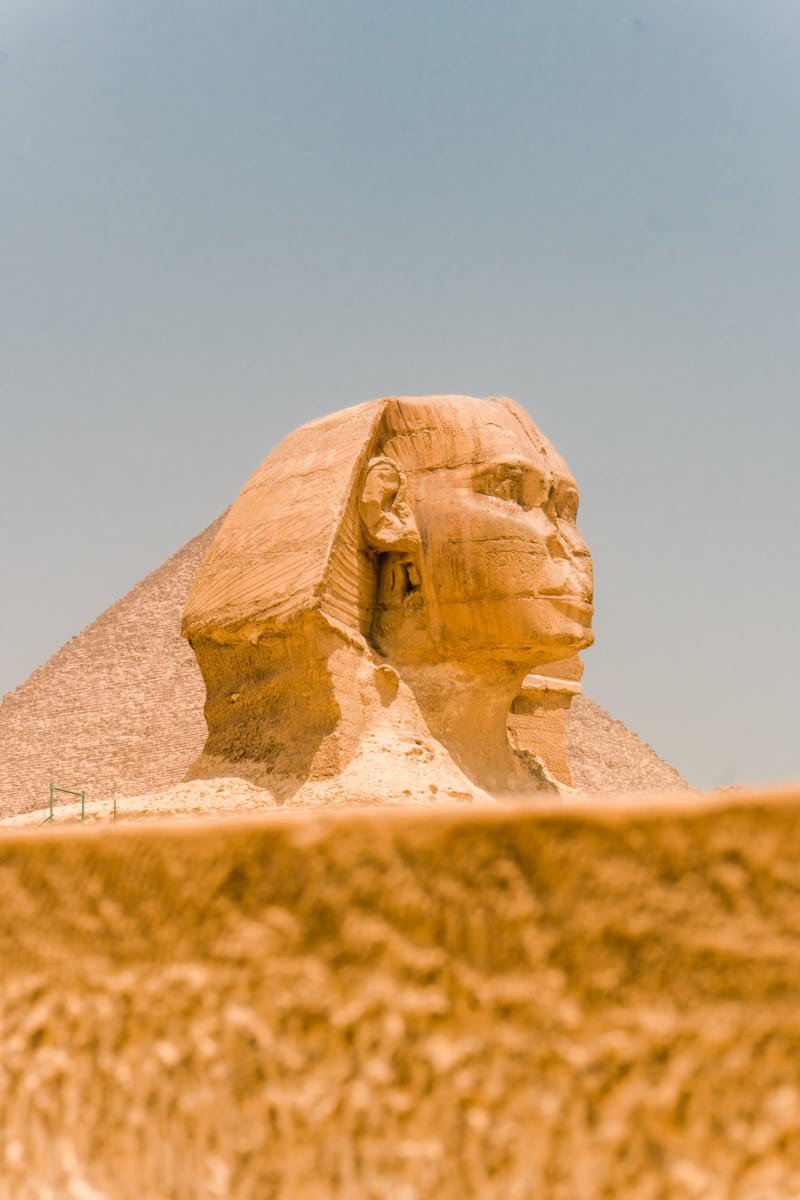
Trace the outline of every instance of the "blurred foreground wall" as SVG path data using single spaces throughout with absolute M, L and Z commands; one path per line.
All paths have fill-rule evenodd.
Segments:
M 271 815 L 253 820 L 5 833 L 0 840 L 0 1197 L 94 1200 L 224 1197 L 291 1200 L 592 1200 L 606 1197 L 786 1200 L 800 1193 L 800 795 L 647 804 L 647 808 L 540 811 L 425 811 Z

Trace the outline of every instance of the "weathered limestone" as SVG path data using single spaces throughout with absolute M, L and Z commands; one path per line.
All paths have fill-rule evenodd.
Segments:
M 567 718 L 573 700 L 581 691 L 582 661 L 576 656 L 559 663 L 549 664 L 524 679 L 519 693 L 512 703 L 508 721 L 509 741 L 519 751 L 533 753 L 539 757 L 551 775 L 558 781 L 569 786 L 573 782 L 567 754 Z
M 86 790 L 90 810 L 96 800 L 112 796 L 133 797 L 178 785 L 201 752 L 208 733 L 203 714 L 205 688 L 192 650 L 178 632 L 190 584 L 214 536 L 217 523 L 185 545 L 43 664 L 21 686 L 0 701 L 0 818 L 46 808 L 50 781 Z M 685 786 L 679 775 L 620 722 L 616 721 L 585 695 L 579 695 L 566 712 L 566 744 L 569 772 L 573 785 L 584 792 L 661 791 Z M 536 750 L 556 779 L 568 781 L 547 753 L 547 742 L 537 718 Z M 513 729 L 519 744 L 532 751 L 525 730 Z M 515 702 L 509 724 L 516 727 Z M 562 672 L 568 662 L 556 664 Z
M 259 467 L 226 517 L 191 587 L 182 623 L 206 681 L 209 739 L 192 775 L 241 775 L 287 799 L 312 783 L 324 798 L 407 800 L 468 799 L 556 787 L 552 777 L 568 779 L 560 714 L 571 689 L 546 683 L 527 685 L 530 704 L 536 694 L 545 754 L 554 767 L 551 775 L 530 748 L 523 711 L 509 742 L 509 714 L 529 671 L 568 659 L 591 643 L 592 575 L 590 555 L 576 528 L 577 487 L 564 462 L 519 406 L 507 399 L 438 396 L 379 400 L 333 415 L 295 430 Z
M 789 1200 L 800 1192 L 800 793 L 634 803 L 446 809 L 269 813 L 248 819 L 0 833 L 0 1200 L 106 1197 L 110 1200 L 601 1200 Z

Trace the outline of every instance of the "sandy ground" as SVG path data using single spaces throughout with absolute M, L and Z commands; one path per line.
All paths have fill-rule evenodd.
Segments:
M 119 823 L 171 817 L 224 816 L 255 813 L 278 807 L 269 792 L 238 778 L 222 778 L 176 784 L 169 788 L 140 795 L 110 797 L 97 801 L 87 800 L 85 807 L 85 824 Z M 0 820 L 0 827 L 16 828 L 49 824 L 49 807 Z M 54 804 L 53 825 L 73 825 L 81 822 L 81 805 L 79 801 Z
M 271 812 L 311 810 L 402 807 L 447 808 L 495 807 L 536 809 L 575 802 L 591 802 L 603 807 L 636 807 L 643 800 L 632 793 L 602 794 L 564 788 L 561 798 L 550 793 L 533 793 L 527 798 L 514 797 L 507 802 L 482 797 L 474 801 L 455 801 L 444 791 L 433 793 L 424 790 L 399 796 L 395 801 L 382 799 L 369 806 L 362 798 L 351 797 L 336 781 L 305 786 L 294 799 L 280 804 L 269 791 L 234 776 L 180 783 L 167 788 L 132 796 L 107 797 L 101 800 L 87 800 L 84 807 L 85 825 L 122 823 L 170 818 L 227 817 Z M 48 806 L 34 811 L 0 819 L 0 830 L 50 826 Z M 81 801 L 63 803 L 56 798 L 51 827 L 81 824 Z M 692 797 L 692 802 L 707 794 L 687 789 L 681 793 L 664 793 L 664 800 Z M 647 805 L 660 802 L 660 793 L 648 793 Z
M 528 808 L 462 806 L 278 812 L 189 820 L 199 789 L 182 785 L 160 795 L 163 815 L 183 807 L 183 820 L 2 829 L 0 842 L 0 1200 L 521 1200 L 787 1200 L 800 1194 L 800 793 L 661 796 Z M 221 780 L 203 785 L 205 797 L 245 806 L 261 801 L 256 788 Z M 140 796 L 126 811 L 150 811 Z

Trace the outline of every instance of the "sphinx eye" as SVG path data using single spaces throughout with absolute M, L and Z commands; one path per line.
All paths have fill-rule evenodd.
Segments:
M 558 518 L 567 521 L 575 522 L 577 518 L 578 508 L 578 493 L 573 487 L 563 489 L 558 493 L 555 499 L 556 514 Z
M 476 481 L 476 491 L 482 494 L 521 505 L 524 503 L 525 470 L 520 466 L 509 464 L 495 467 L 483 473 Z

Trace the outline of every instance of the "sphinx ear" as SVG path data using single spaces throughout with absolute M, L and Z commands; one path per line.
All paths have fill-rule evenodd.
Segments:
M 370 546 L 379 552 L 408 552 L 417 549 L 420 544 L 420 538 L 412 512 L 404 500 L 405 476 L 394 461 L 386 457 L 379 457 L 369 460 L 360 486 L 358 509 Z

